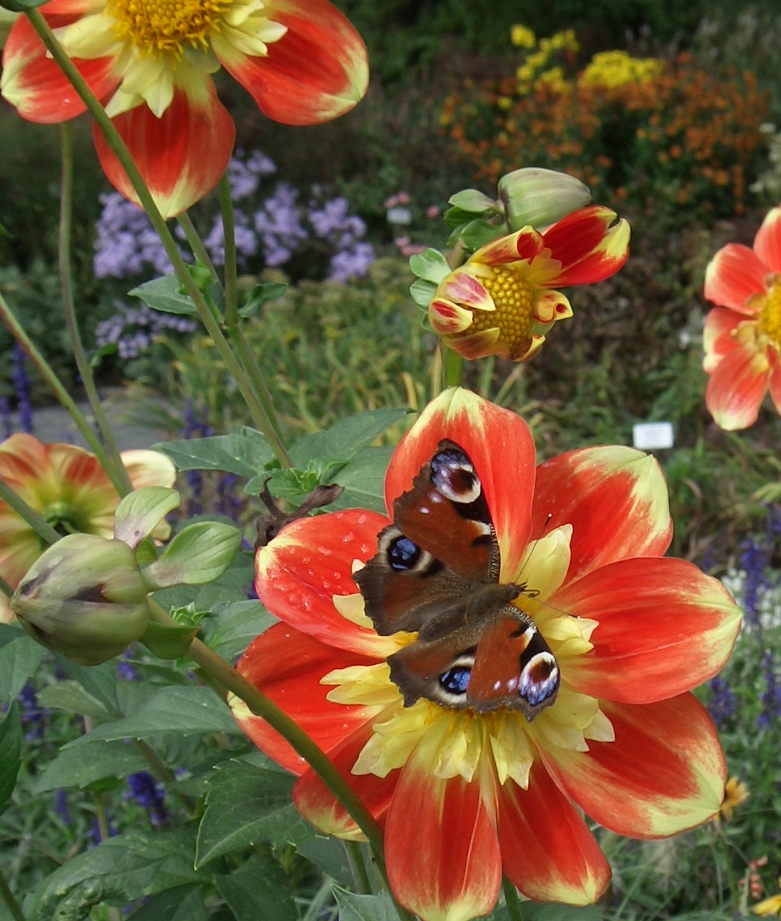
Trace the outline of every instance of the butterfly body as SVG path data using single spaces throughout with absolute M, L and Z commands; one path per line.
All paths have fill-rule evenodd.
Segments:
M 413 488 L 394 502 L 394 522 L 378 535 L 378 552 L 355 577 L 365 599 L 366 611 L 380 635 L 417 631 L 417 639 L 388 658 L 392 677 L 409 706 L 422 697 L 447 707 L 485 712 L 502 709 L 520 710 L 530 720 L 554 702 L 559 684 L 559 668 L 555 657 L 529 616 L 512 603 L 528 589 L 523 585 L 498 583 L 501 562 L 499 546 L 480 478 L 467 454 L 455 443 L 444 440 L 413 482 Z

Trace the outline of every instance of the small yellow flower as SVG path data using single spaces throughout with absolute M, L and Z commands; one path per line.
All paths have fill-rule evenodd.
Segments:
M 735 809 L 743 803 L 749 798 L 749 793 L 747 785 L 736 777 L 732 775 L 728 780 L 725 787 L 725 796 L 721 806 L 717 818 L 723 818 L 729 822 L 733 817 Z
M 781 892 L 760 902 L 752 907 L 752 912 L 758 915 L 762 916 L 781 915 Z M 781 876 L 778 881 L 779 887 L 781 890 Z
M 517 24 L 512 27 L 511 32 L 511 40 L 513 45 L 528 49 L 534 48 L 536 44 L 536 38 L 534 32 L 524 25 Z

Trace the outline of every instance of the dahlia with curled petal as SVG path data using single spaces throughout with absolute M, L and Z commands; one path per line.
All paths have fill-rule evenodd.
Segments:
M 536 466 L 532 435 L 523 419 L 462 389 L 450 389 L 428 406 L 393 454 L 384 486 L 389 511 L 445 438 L 461 447 L 474 465 L 487 501 L 501 554 L 500 583 L 524 583 L 528 589 L 513 602 L 530 617 L 560 665 L 561 683 L 554 703 L 530 720 L 510 708 L 487 713 L 443 706 L 424 698 L 406 707 L 386 659 L 416 637 L 408 633 L 379 636 L 374 629 L 352 575 L 377 553 L 378 533 L 389 524 L 388 516 L 365 510 L 339 511 L 290 523 L 257 556 L 257 592 L 263 603 L 282 621 L 253 641 L 237 668 L 316 740 L 384 829 L 389 882 L 400 903 L 427 921 L 461 921 L 488 913 L 497 900 L 503 872 L 529 899 L 590 904 L 606 889 L 611 871 L 583 814 L 614 833 L 643 838 L 665 837 L 697 825 L 717 814 L 724 795 L 725 762 L 713 722 L 690 690 L 716 673 L 728 657 L 740 626 L 740 611 L 722 585 L 687 561 L 665 557 L 672 533 L 665 482 L 655 459 L 628 447 L 594 447 L 573 451 Z M 293 794 L 298 809 L 322 831 L 357 840 L 361 832 L 314 773 L 280 736 L 234 697 L 231 707 L 242 728 L 259 747 L 299 777 Z

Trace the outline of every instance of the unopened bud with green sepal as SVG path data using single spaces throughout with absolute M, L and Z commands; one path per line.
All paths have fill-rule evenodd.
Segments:
M 528 167 L 513 171 L 503 176 L 498 183 L 499 198 L 504 208 L 508 227 L 511 232 L 530 226 L 539 230 L 545 229 L 571 213 L 589 204 L 592 196 L 588 187 L 575 177 L 565 173 L 548 169 Z
M 47 549 L 33 565 L 17 587 L 10 604 L 22 627 L 35 639 L 53 651 L 58 652 L 80 665 L 97 665 L 123 652 L 126 647 L 143 635 L 149 622 L 147 599 L 148 589 L 131 548 L 124 542 L 82 533 L 66 536 Z

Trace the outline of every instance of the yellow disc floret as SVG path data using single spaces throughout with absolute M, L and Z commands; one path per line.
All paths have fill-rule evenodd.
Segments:
M 180 57 L 187 46 L 207 48 L 209 36 L 220 29 L 220 20 L 232 0 L 108 0 L 107 11 L 115 20 L 114 31 L 119 41 L 127 41 L 143 52 L 160 52 Z
M 781 281 L 776 280 L 769 286 L 767 294 L 763 300 L 757 323 L 757 330 L 760 336 L 765 336 L 777 350 L 781 350 Z
M 490 275 L 481 279 L 481 283 L 493 300 L 496 307 L 495 311 L 474 310 L 472 323 L 463 335 L 471 335 L 476 332 L 499 328 L 499 341 L 506 345 L 509 354 L 514 354 L 526 343 L 532 334 L 533 312 L 535 289 L 517 272 L 505 267 L 492 268 Z

